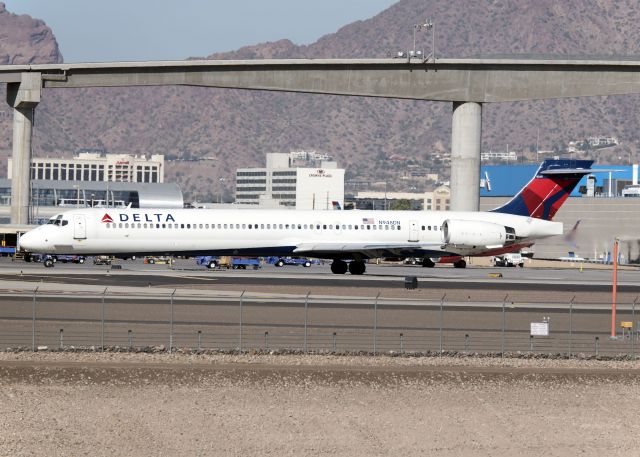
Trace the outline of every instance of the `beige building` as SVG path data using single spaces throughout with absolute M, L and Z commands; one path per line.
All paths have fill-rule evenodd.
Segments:
M 325 160 L 326 156 L 321 156 L 315 153 L 311 160 L 315 161 L 315 167 L 295 167 L 299 163 L 308 163 L 309 157 L 301 162 L 302 151 L 297 151 L 290 153 L 267 153 L 266 168 L 241 168 L 236 171 L 236 203 L 256 205 L 266 208 L 325 209 L 332 209 L 333 201 L 344 206 L 344 176 L 345 170 L 338 168 L 336 162 Z
M 164 183 L 164 155 L 154 154 L 148 160 L 145 155 L 137 156 L 122 154 L 81 153 L 71 159 L 65 158 L 32 158 L 31 165 L 31 180 L 118 182 Z M 12 158 L 8 160 L 8 178 L 12 179 Z
M 389 209 L 392 201 L 399 200 L 408 200 L 411 204 L 411 209 L 419 210 L 442 211 L 450 210 L 450 187 L 443 185 L 433 191 L 421 193 L 399 192 L 363 191 L 358 192 L 355 197 L 356 208 L 361 209 L 371 209 L 378 210 Z

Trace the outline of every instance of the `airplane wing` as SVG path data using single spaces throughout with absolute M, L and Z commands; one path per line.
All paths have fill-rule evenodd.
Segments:
M 317 255 L 342 254 L 348 253 L 359 254 L 365 257 L 371 258 L 387 256 L 396 256 L 404 255 L 415 252 L 435 252 L 443 254 L 448 253 L 441 251 L 442 243 L 435 244 L 413 243 L 407 243 L 394 244 L 386 243 L 304 243 L 297 245 L 293 252 L 296 254 L 301 254 L 310 256 Z

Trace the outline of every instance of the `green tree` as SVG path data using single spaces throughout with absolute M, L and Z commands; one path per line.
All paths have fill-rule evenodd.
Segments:
M 391 210 L 411 210 L 411 202 L 407 199 L 402 199 L 398 200 L 395 200 L 390 203 L 389 208 Z

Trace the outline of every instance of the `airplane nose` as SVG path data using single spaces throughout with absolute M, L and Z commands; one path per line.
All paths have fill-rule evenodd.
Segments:
M 44 249 L 45 245 L 45 240 L 38 234 L 33 230 L 20 236 L 18 243 L 18 248 L 25 251 L 32 252 L 38 252 Z

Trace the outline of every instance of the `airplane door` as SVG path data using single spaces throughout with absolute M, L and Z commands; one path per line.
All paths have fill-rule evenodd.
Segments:
M 86 239 L 86 221 L 84 215 L 73 215 L 74 231 L 74 239 Z
M 418 221 L 413 220 L 409 222 L 409 240 L 407 240 L 411 242 L 415 242 L 419 241 Z

